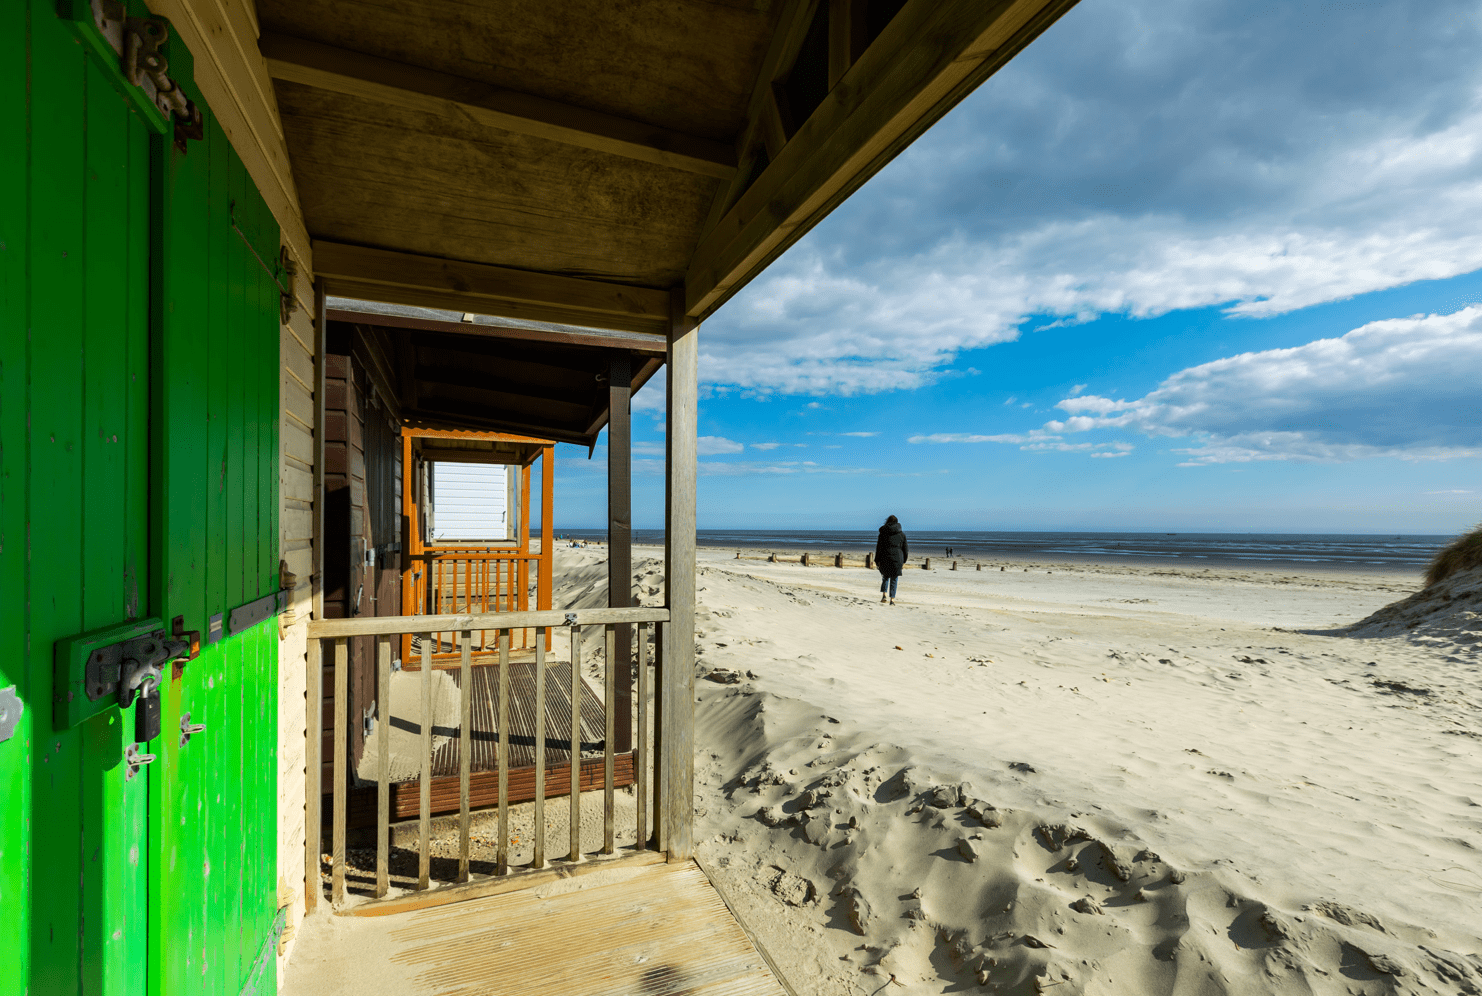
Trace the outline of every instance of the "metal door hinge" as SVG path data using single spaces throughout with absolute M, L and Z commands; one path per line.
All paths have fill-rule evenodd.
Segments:
M 6 741 L 12 737 L 19 722 L 25 706 L 16 693 L 16 685 L 0 689 L 0 742 Z
M 184 153 L 187 139 L 201 140 L 204 135 L 202 111 L 183 92 L 168 72 L 168 62 L 161 48 L 169 37 L 169 22 L 162 18 L 132 18 L 127 16 L 124 4 L 115 0 L 90 0 L 94 23 L 103 38 L 119 57 L 122 74 L 129 83 L 143 91 L 148 100 L 174 125 L 175 147 Z

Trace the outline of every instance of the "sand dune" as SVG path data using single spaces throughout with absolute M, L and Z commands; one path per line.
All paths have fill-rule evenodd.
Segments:
M 900 606 L 881 606 L 868 572 L 733 560 L 722 552 L 701 552 L 701 590 L 699 732 L 701 857 L 800 993 L 1482 993 L 1482 623 L 1458 605 L 1476 582 L 1455 578 L 1450 614 L 1391 620 L 1382 608 L 1417 587 L 1395 577 L 1047 564 L 989 571 L 907 572 Z M 600 551 L 564 555 L 586 598 L 596 601 Z M 659 565 L 639 562 L 640 595 L 658 601 Z

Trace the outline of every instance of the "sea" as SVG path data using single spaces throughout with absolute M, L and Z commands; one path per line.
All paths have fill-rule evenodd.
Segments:
M 1435 553 L 1454 538 L 1448 535 L 1126 532 L 1039 532 L 1017 531 L 907 530 L 912 561 L 925 557 L 945 557 L 949 547 L 957 560 L 990 562 L 994 560 L 1166 564 L 1199 567 L 1237 567 L 1297 570 L 1343 570 L 1413 575 L 1422 572 Z M 703 547 L 758 550 L 763 552 L 861 555 L 875 546 L 875 531 L 765 530 L 705 529 L 697 532 L 697 543 Z M 638 545 L 663 544 L 663 530 L 637 529 L 632 540 Z M 604 530 L 560 530 L 559 535 L 579 540 L 605 540 Z

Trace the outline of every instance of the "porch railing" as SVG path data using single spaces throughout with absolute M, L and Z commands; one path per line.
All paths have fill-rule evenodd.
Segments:
M 532 585 L 547 568 L 544 555 L 518 551 L 483 551 L 463 549 L 427 549 L 412 556 L 412 604 L 419 614 L 438 615 L 526 612 L 531 610 L 529 595 Z M 460 651 L 460 632 L 433 630 L 433 656 L 456 656 Z M 474 629 L 474 652 L 487 652 L 492 649 L 491 629 Z M 528 626 L 512 632 L 512 645 L 517 648 L 529 648 L 533 634 Z M 551 606 L 536 604 L 536 611 L 548 610 Z M 411 647 L 405 646 L 403 659 L 408 659 Z M 549 586 L 540 586 L 540 592 L 545 594 Z
M 430 888 L 434 715 L 432 652 L 435 632 L 457 633 L 460 662 L 458 738 L 459 742 L 458 883 L 470 882 L 470 771 L 473 697 L 472 658 L 475 631 L 496 633 L 499 669 L 496 700 L 497 831 L 492 881 L 550 869 L 563 873 L 592 858 L 584 852 L 581 837 L 582 756 L 602 751 L 603 841 L 597 853 L 616 856 L 615 754 L 616 680 L 630 662 L 629 648 L 616 646 L 619 625 L 630 626 L 637 636 L 633 766 L 636 813 L 633 855 L 648 851 L 655 824 L 654 798 L 656 769 L 649 737 L 661 738 L 653 720 L 655 677 L 650 671 L 661 666 L 664 630 L 671 616 L 667 608 L 608 608 L 573 611 L 515 612 L 382 617 L 311 621 L 307 629 L 311 642 L 309 688 L 312 700 L 322 688 L 325 663 L 332 668 L 334 694 L 331 856 L 331 895 L 337 910 L 346 904 L 346 847 L 351 786 L 349 744 L 350 637 L 375 636 L 379 721 L 383 733 L 376 740 L 376 846 L 374 898 L 383 899 L 390 889 L 391 766 L 390 761 L 392 639 L 410 634 L 420 637 L 421 669 L 415 676 L 420 692 L 418 867 L 416 893 Z M 511 724 L 510 635 L 521 628 L 534 630 L 534 775 L 532 860 L 516 868 L 510 865 L 509 769 Z M 569 669 L 561 678 L 569 683 L 570 726 L 550 737 L 569 754 L 569 845 L 562 857 L 548 857 L 545 820 L 547 752 L 546 706 L 548 698 L 547 632 L 569 636 Z M 583 629 L 601 626 L 605 635 L 602 675 L 605 730 L 600 745 L 582 740 Z M 309 812 L 308 819 L 312 869 L 318 869 L 322 813 Z M 309 757 L 310 809 L 323 796 L 319 759 Z M 325 713 L 311 700 L 309 714 L 313 727 Z M 308 731 L 311 754 L 318 754 L 316 730 Z

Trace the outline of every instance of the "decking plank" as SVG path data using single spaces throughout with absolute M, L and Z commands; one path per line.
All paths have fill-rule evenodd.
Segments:
M 406 982 L 397 990 L 411 996 L 547 996 L 581 993 L 585 996 L 785 996 L 785 991 L 699 867 L 692 862 L 634 866 L 603 873 L 602 885 L 589 878 L 375 918 L 350 917 L 337 921 L 333 943 L 353 944 L 358 933 L 374 936 L 377 957 L 364 961 L 307 959 L 289 967 L 283 996 L 335 996 L 366 991 L 370 980 L 393 976 Z

